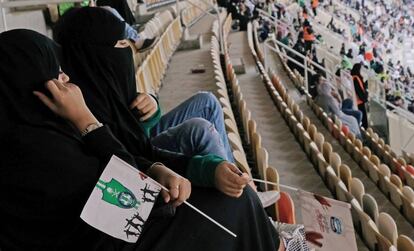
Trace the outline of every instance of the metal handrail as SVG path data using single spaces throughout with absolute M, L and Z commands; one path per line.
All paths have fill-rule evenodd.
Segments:
M 56 4 L 69 2 L 74 3 L 80 3 L 84 1 L 82 0 L 21 0 L 17 1 L 4 1 L 0 2 L 0 8 L 12 8 L 17 7 L 34 6 L 39 5 Z
M 336 81 L 339 80 L 337 76 L 319 64 L 311 60 L 289 47 L 279 41 L 275 40 L 268 40 L 264 43 L 265 49 L 269 49 L 275 53 L 279 53 L 278 49 L 271 45 L 270 42 L 274 42 L 279 46 L 304 60 L 304 63 L 299 62 L 293 58 L 285 54 L 283 56 L 297 65 L 304 68 L 305 75 L 304 77 L 305 87 L 308 91 L 308 72 L 309 72 L 315 75 L 316 71 L 308 68 L 308 63 L 319 69 L 323 71 L 332 79 Z M 351 93 L 353 100 L 355 104 L 355 90 L 348 87 L 348 86 L 341 84 L 341 88 L 344 88 L 346 91 Z M 267 71 L 268 69 L 267 58 L 267 54 L 265 50 L 264 54 L 265 56 L 265 67 Z M 336 90 L 339 89 L 330 82 L 328 82 L 333 89 Z

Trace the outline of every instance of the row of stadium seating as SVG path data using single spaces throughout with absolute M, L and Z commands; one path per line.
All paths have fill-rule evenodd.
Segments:
M 403 212 L 404 216 L 414 225 L 413 213 L 414 209 L 414 203 L 413 180 L 414 176 L 408 171 L 410 167 L 407 166 L 405 160 L 401 158 L 396 158 L 396 156 L 391 150 L 389 146 L 370 128 L 366 130 L 362 129 L 362 133 L 367 140 L 369 146 L 364 146 L 361 140 L 355 138 L 352 132 L 342 130 L 342 122 L 336 117 L 332 120 L 313 100 L 311 96 L 307 93 L 307 102 L 317 116 L 325 126 L 339 142 L 360 167 L 390 200 L 396 206 L 398 210 Z M 284 66 L 291 77 L 293 83 L 298 83 L 298 75 L 292 72 L 285 62 Z M 302 92 L 308 93 L 303 88 L 303 82 L 297 86 Z
M 337 153 L 332 151 L 332 148 L 328 142 L 324 142 L 324 135 L 317 131 L 316 127 L 306 115 L 305 117 L 299 107 L 289 95 L 278 77 L 272 72 L 270 78 L 264 69 L 261 71 L 264 77 L 266 85 L 277 106 L 299 141 L 331 191 L 336 195 L 339 200 L 345 201 L 351 203 L 352 207 L 353 217 L 356 228 L 361 234 L 370 249 L 388 250 L 388 247 L 400 245 L 400 250 L 411 250 L 409 249 L 404 249 L 401 243 L 412 242 L 408 237 L 402 235 L 397 239 L 397 228 L 395 223 L 391 216 L 385 213 L 379 213 L 375 208 L 376 202 L 369 194 L 365 194 L 363 183 L 357 178 L 352 178 L 352 173 L 345 165 L 341 165 L 341 158 Z M 332 133 L 339 136 L 342 132 L 339 126 L 332 122 Z M 260 46 L 256 43 L 257 54 L 263 56 Z M 258 62 L 259 68 L 264 68 L 259 65 L 263 62 Z
M 228 134 L 229 141 L 233 149 L 233 153 L 236 163 L 242 171 L 247 173 L 252 177 L 252 172 L 258 174 L 260 178 L 274 183 L 279 184 L 279 177 L 277 169 L 269 166 L 268 162 L 269 158 L 267 150 L 262 146 L 260 133 L 257 130 L 257 122 L 251 118 L 251 112 L 248 108 L 242 92 L 230 58 L 229 54 L 225 49 L 224 58 L 224 66 L 220 63 L 219 36 L 218 21 L 213 26 L 213 34 L 211 42 L 211 52 L 213 63 L 215 70 L 215 75 L 218 98 L 223 108 L 225 119 L 225 123 Z M 274 219 L 281 222 L 293 224 L 296 222 L 295 217 L 294 204 L 292 199 L 288 193 L 284 192 L 280 192 L 280 198 L 274 208 Z M 228 48 L 227 38 L 231 28 L 232 18 L 229 14 L 223 24 L 223 31 L 224 47 Z M 253 170 L 248 164 L 245 151 L 243 147 L 243 139 L 250 147 L 253 160 Z M 278 185 L 266 185 L 265 190 L 280 190 Z M 239 120 L 244 136 L 242 141 L 237 124 Z M 234 103 L 234 113 L 232 105 Z

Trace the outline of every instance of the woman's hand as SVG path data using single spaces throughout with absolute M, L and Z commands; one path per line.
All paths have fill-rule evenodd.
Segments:
M 130 106 L 130 110 L 131 109 L 137 108 L 141 115 L 140 121 L 144 121 L 148 119 L 158 110 L 158 106 L 157 102 L 151 95 L 143 93 L 140 93 L 135 99 Z
M 250 177 L 246 173 L 242 173 L 236 166 L 228 162 L 221 162 L 217 167 L 215 173 L 215 182 L 216 188 L 225 194 L 229 196 L 238 198 L 242 195 L 244 187 L 250 182 Z
M 46 82 L 46 87 L 52 95 L 52 98 L 50 98 L 44 94 L 40 92 L 36 91 L 33 92 L 45 105 L 55 113 L 61 117 L 70 121 L 73 125 L 77 127 L 80 132 L 84 131 L 90 124 L 97 123 L 98 121 L 91 112 L 84 101 L 82 93 L 79 87 L 74 84 L 70 83 L 64 83 L 55 79 Z
M 163 189 L 160 194 L 163 196 L 165 203 L 172 202 L 173 206 L 176 207 L 182 204 L 186 200 L 190 197 L 191 191 L 191 183 L 186 179 L 182 177 L 170 169 L 165 166 L 160 164 L 161 165 L 156 165 L 150 168 L 148 175 L 153 178 L 157 181 L 162 185 L 169 189 L 169 193 Z

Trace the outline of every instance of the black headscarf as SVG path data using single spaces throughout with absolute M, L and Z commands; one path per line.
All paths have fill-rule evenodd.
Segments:
M 146 170 L 154 161 L 160 161 L 170 166 L 180 165 L 180 168 L 186 168 L 188 159 L 179 154 L 162 151 L 153 147 L 136 117 L 128 107 L 136 96 L 136 82 L 131 48 L 114 48 L 117 41 L 123 39 L 123 22 L 118 19 L 107 9 L 86 7 L 72 10 L 62 17 L 55 36 L 62 49 L 62 68 L 70 77 L 72 82 L 78 85 L 83 92 L 86 103 L 96 117 L 103 123 L 109 125 L 116 137 L 123 143 L 130 153 L 141 158 L 136 160 L 140 168 Z M 180 173 L 184 170 L 175 170 Z
M 58 77 L 59 73 L 59 62 L 56 54 L 57 44 L 48 38 L 34 31 L 22 29 L 18 29 L 0 33 L 0 105 L 2 109 L 0 113 L 0 133 L 2 134 L 9 128 L 17 124 L 24 124 L 34 126 L 51 126 L 59 130 L 69 125 L 52 113 L 37 97 L 32 94 L 34 90 L 49 94 L 45 87 L 45 82 Z
M 109 6 L 117 10 L 120 15 L 122 16 L 125 21 L 126 22 L 131 25 L 135 24 L 136 21 L 134 16 L 126 0 L 97 0 L 97 6 Z
M 350 74 L 353 76 L 357 76 L 361 78 L 362 81 L 361 71 L 362 65 L 360 63 L 356 63 L 351 70 Z

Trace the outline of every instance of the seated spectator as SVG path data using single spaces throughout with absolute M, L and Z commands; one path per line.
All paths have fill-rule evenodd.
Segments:
M 347 98 L 342 101 L 342 111 L 346 114 L 355 117 L 359 125 L 361 125 L 362 121 L 362 116 L 363 116 L 362 112 L 353 108 L 353 102 L 351 99 Z
M 317 89 L 319 84 L 323 82 L 324 81 L 321 75 L 319 74 L 314 74 L 311 79 L 312 79 L 308 86 L 308 93 L 314 98 L 316 98 L 318 95 Z
M 280 41 L 287 46 L 291 47 L 292 45 L 292 35 L 289 31 L 286 36 L 282 37 Z
M 331 93 L 332 91 L 330 85 L 325 82 L 318 85 L 318 95 L 315 101 L 326 113 L 332 116 L 337 116 L 341 120 L 343 124 L 347 126 L 349 129 L 356 137 L 361 138 L 361 134 L 359 126 L 357 120 L 352 116 L 347 115 L 340 110 L 340 103 L 333 97 Z
M 108 125 L 102 125 L 87 106 L 78 87 L 68 82 L 68 76 L 60 72 L 55 50 L 56 46 L 51 40 L 35 32 L 26 30 L 14 30 L 0 34 L 0 104 L 2 123 L 0 129 L 0 142 L 3 153 L 8 158 L 1 158 L 0 188 L 14 193 L 0 197 L 0 246 L 6 250 L 194 250 L 202 249 L 217 250 L 277 250 L 280 245 L 281 250 L 295 250 L 292 246 L 307 250 L 302 225 L 300 231 L 295 227 L 276 224 L 281 240 L 251 189 L 240 184 L 234 191 L 241 191 L 239 199 L 231 198 L 211 188 L 191 187 L 189 181 L 161 164 L 152 165 L 149 169 L 136 163 L 137 157 L 130 154 L 114 136 Z M 105 234 L 81 220 L 80 213 L 99 177 L 112 155 L 116 155 L 171 189 L 171 193 L 162 193 L 163 200 L 157 203 L 137 243 L 127 243 Z M 179 206 L 186 199 L 238 234 L 238 238 L 232 238 L 214 229 L 189 207 Z M 128 50 L 114 49 L 117 53 L 127 55 Z M 226 176 L 231 173 L 217 173 L 216 178 Z M 242 180 L 247 177 L 235 175 L 233 178 Z M 111 88 L 106 94 L 114 93 Z M 119 25 L 119 35 L 123 31 Z
M 115 32 L 122 22 L 112 23 L 113 15 L 105 10 L 94 13 L 90 8 L 85 11 L 76 10 L 75 14 L 69 13 L 62 17 L 57 39 L 62 45 L 64 59 L 62 64 L 64 69 L 74 78 L 85 94 L 86 99 L 91 105 L 91 109 L 96 111 L 97 117 L 119 129 L 115 133 L 131 152 L 138 152 L 150 159 L 151 155 L 145 155 L 145 146 L 141 143 L 132 144 L 132 138 L 142 139 L 143 142 L 150 140 L 151 144 L 157 148 L 174 153 L 181 153 L 188 157 L 200 155 L 205 157 L 205 163 L 214 169 L 218 162 L 234 162 L 232 152 L 226 134 L 221 106 L 212 93 L 198 93 L 163 116 L 155 98 L 147 94 L 136 94 L 136 84 L 131 54 L 122 58 L 113 54 L 106 55 L 95 49 L 95 45 L 106 44 L 110 37 L 102 30 L 111 30 Z M 129 118 L 122 118 L 121 114 L 114 118 L 109 116 L 107 111 L 103 111 L 106 106 L 108 110 L 120 110 L 119 114 L 125 113 L 125 107 L 109 107 L 104 105 L 110 103 L 107 97 L 100 95 L 95 90 L 103 87 L 105 83 L 122 96 L 120 103 L 127 104 L 128 111 L 135 117 L 135 122 L 127 122 Z M 277 197 L 275 192 L 259 192 L 258 195 L 265 207 L 274 203 Z M 87 69 L 89 65 L 102 65 L 101 73 L 84 73 L 82 69 Z M 99 20 L 96 13 L 100 13 L 107 18 L 95 23 L 91 22 L 86 18 L 89 14 Z M 111 39 L 116 43 L 123 38 L 114 34 Z M 79 20 L 74 20 L 74 16 L 78 16 Z M 94 38 L 90 39 L 90 34 L 94 34 Z M 254 183 L 250 182 L 251 186 L 255 189 Z M 111 69 L 109 73 L 104 69 Z M 114 76 L 110 73 L 119 73 Z M 112 64 L 112 60 L 118 64 Z M 122 47 L 122 43 L 117 44 Z M 99 72 L 96 67 L 95 72 Z
M 340 55 L 343 56 L 345 55 L 345 43 L 342 43 L 340 51 Z M 352 49 L 351 52 L 352 54 Z
M 155 45 L 158 40 L 158 38 L 142 38 L 142 35 L 139 34 L 136 29 L 135 29 L 127 22 L 125 22 L 125 33 L 124 38 L 129 40 L 133 42 L 138 51 L 138 52 L 142 53 L 150 49 Z M 110 6 L 100 6 L 108 10 L 118 18 L 122 21 L 126 21 L 124 19 L 119 13 L 116 9 Z M 91 0 L 89 6 L 94 7 L 96 7 L 95 0 Z

